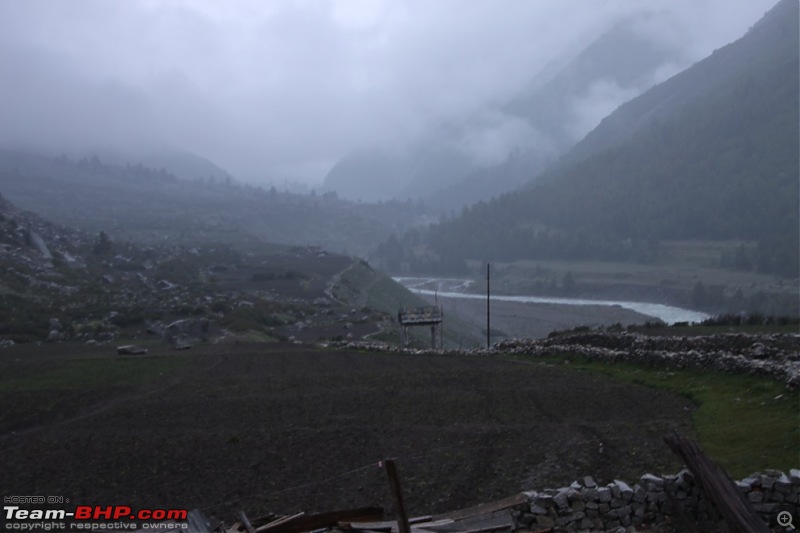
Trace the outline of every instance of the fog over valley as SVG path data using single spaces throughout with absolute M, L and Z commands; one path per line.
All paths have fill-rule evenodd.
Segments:
M 21 242 L 49 266 L 84 265 L 80 249 L 103 235 L 102 250 L 133 246 L 122 257 L 145 257 L 152 246 L 165 247 L 155 254 L 190 262 L 195 253 L 223 254 L 220 264 L 198 259 L 197 283 L 222 283 L 222 272 L 233 273 L 229 287 L 249 291 L 301 291 L 309 299 L 317 282 L 329 299 L 349 267 L 320 274 L 291 267 L 258 270 L 283 253 L 293 254 L 299 267 L 309 256 L 336 265 L 362 261 L 369 268 L 342 301 L 365 303 L 376 286 L 401 290 L 389 277 L 455 277 L 471 296 L 479 294 L 484 265 L 494 264 L 497 288 L 504 296 L 531 302 L 623 302 L 624 313 L 598 309 L 591 320 L 570 310 L 554 324 L 497 331 L 499 336 L 543 333 L 557 326 L 640 322 L 661 317 L 639 313 L 641 302 L 683 309 L 689 318 L 758 312 L 771 316 L 797 316 L 798 240 L 798 1 L 589 1 L 418 2 L 361 1 L 287 2 L 0 2 L 0 64 L 6 73 L 0 86 L 0 190 L 8 210 L 7 246 Z M 66 241 L 21 224 L 16 208 L 83 235 Z M 131 260 L 129 273 L 158 262 Z M 167 275 L 164 286 L 181 285 Z M 107 283 L 122 282 L 109 272 Z
M 239 180 L 259 184 L 297 180 L 317 188 L 337 161 L 362 149 L 398 153 L 432 142 L 463 157 L 468 167 L 501 163 L 512 150 L 534 146 L 551 152 L 565 140 L 576 142 L 619 104 L 740 36 L 774 3 L 768 0 L 641 1 L 589 1 L 415 2 L 341 0 L 328 2 L 127 1 L 24 2 L 0 1 L 0 61 L 4 74 L 0 87 L 0 145 L 73 153 L 112 150 L 140 155 L 167 147 L 188 150 L 214 162 Z M 564 101 L 560 136 L 527 119 L 517 104 L 596 39 L 621 24 L 662 52 L 659 63 L 647 66 L 643 77 L 623 83 L 598 75 Z M 636 50 L 627 50 L 624 62 L 635 62 Z
M 89 529 L 173 529 L 203 533 L 374 533 L 782 531 L 800 520 L 800 51 L 800 0 L 0 0 L 0 472 L 5 504 L 0 531 Z

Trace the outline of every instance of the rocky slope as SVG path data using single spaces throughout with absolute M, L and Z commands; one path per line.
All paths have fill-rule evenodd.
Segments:
M 181 346 L 234 333 L 310 341 L 322 339 L 357 339 L 380 331 L 390 313 L 352 302 L 348 299 L 330 296 L 339 274 L 349 268 L 356 260 L 343 255 L 329 253 L 318 248 L 269 245 L 254 246 L 243 252 L 219 243 L 193 247 L 165 244 L 146 246 L 118 241 L 103 232 L 94 235 L 54 224 L 0 197 L 0 320 L 0 341 L 6 344 L 14 342 L 79 340 L 85 342 L 108 342 L 120 337 L 143 340 L 163 338 Z M 357 284 L 352 294 L 359 297 Z

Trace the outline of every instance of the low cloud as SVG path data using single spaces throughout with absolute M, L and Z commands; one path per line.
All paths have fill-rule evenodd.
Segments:
M 100 144 L 167 143 L 207 156 L 243 180 L 264 181 L 278 174 L 319 182 L 326 166 L 350 151 L 373 144 L 387 146 L 417 142 L 440 124 L 471 120 L 481 127 L 468 127 L 459 144 L 479 161 L 495 161 L 508 146 L 542 141 L 529 126 L 496 111 L 553 59 L 589 40 L 618 21 L 647 11 L 637 30 L 685 50 L 686 57 L 695 60 L 742 35 L 775 1 L 753 0 L 660 0 L 643 4 L 637 0 L 613 0 L 608 2 L 545 0 L 399 2 L 386 0 L 281 1 L 131 0 L 125 2 L 40 0 L 36 2 L 0 2 L 0 143 L 35 143 L 67 148 Z M 595 122 L 628 93 L 599 83 L 575 104 L 575 135 Z

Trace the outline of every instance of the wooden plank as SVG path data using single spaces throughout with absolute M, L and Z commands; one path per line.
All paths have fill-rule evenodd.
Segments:
M 429 520 L 422 522 L 410 522 L 410 524 L 418 527 L 426 529 L 449 524 L 455 522 L 451 519 L 441 519 L 439 520 Z
M 433 516 L 433 520 L 450 519 L 455 520 L 459 520 L 484 514 L 488 514 L 524 504 L 528 502 L 527 496 L 522 493 L 507 498 L 465 509 Z
M 397 529 L 397 522 L 393 521 L 389 522 L 339 522 L 339 526 L 345 529 L 351 529 L 359 531 L 391 531 L 392 528 Z
M 262 533 L 268 531 L 276 531 L 279 527 L 290 523 L 306 515 L 303 511 L 294 515 L 290 515 L 284 516 L 266 524 L 260 527 L 255 531 L 258 533 Z
M 282 523 L 278 520 L 256 529 L 256 533 L 299 533 L 322 528 L 334 527 L 343 522 L 358 521 L 378 521 L 384 518 L 384 510 L 379 507 L 366 507 L 360 508 L 334 511 L 308 515 L 302 513 L 284 518 Z
M 391 531 L 398 532 L 399 529 L 396 521 L 380 521 L 378 522 L 356 522 L 348 523 L 349 529 L 361 531 L 378 531 L 387 532 Z M 426 520 L 430 517 L 417 517 L 419 518 L 409 520 L 410 527 L 411 531 L 418 530 L 430 531 L 430 527 L 453 523 L 453 521 L 448 519 L 437 521 L 432 521 Z M 412 521 L 417 520 L 416 523 Z
M 194 509 L 189 512 L 187 518 L 187 527 L 184 531 L 187 533 L 209 533 L 217 528 L 221 524 L 217 521 L 213 522 L 198 509 Z
M 251 524 L 256 528 L 272 521 L 280 517 L 273 513 L 269 513 L 271 514 L 263 515 L 259 516 L 250 520 Z
M 769 533 L 770 529 L 753 510 L 749 502 L 744 496 L 726 473 L 703 453 L 698 444 L 676 434 L 663 438 L 666 443 L 677 456 L 681 457 L 698 482 L 708 498 L 716 507 L 732 531 L 744 533 Z
M 384 463 L 389 480 L 390 490 L 394 499 L 395 511 L 398 518 L 397 523 L 400 533 L 410 533 L 409 523 L 404 504 L 403 496 L 398 473 L 397 474 L 396 464 L 393 459 L 385 459 Z
M 255 530 L 246 515 L 242 509 L 239 514 L 241 521 L 245 528 L 247 532 L 248 533 L 255 533 Z
M 511 525 L 502 525 L 488 526 L 480 528 L 474 529 L 460 530 L 460 533 L 486 533 L 496 531 L 513 531 L 514 527 L 512 523 Z
M 440 533 L 457 533 L 472 532 L 476 533 L 505 530 L 510 531 L 514 529 L 515 524 L 510 510 L 506 509 L 495 512 L 477 515 L 454 521 L 450 523 L 433 525 L 420 524 L 419 527 L 423 527 L 428 530 Z
M 338 524 L 341 526 L 347 525 L 350 529 L 380 531 L 389 531 L 394 527 L 396 527 L 396 521 L 354 521 L 345 523 L 341 522 Z

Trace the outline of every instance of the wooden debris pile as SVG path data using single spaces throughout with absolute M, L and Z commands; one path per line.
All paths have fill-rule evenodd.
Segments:
M 450 513 L 409 518 L 406 525 L 402 520 L 385 520 L 384 509 L 377 507 L 372 507 L 315 514 L 300 513 L 282 516 L 270 515 L 250 520 L 241 512 L 238 521 L 229 527 L 215 530 L 224 533 L 301 533 L 305 532 L 368 533 L 474 533 L 509 532 L 514 531 L 515 525 L 512 509 L 527 502 L 527 495 L 521 494 L 494 502 Z
M 197 510 L 189 514 L 188 533 L 495 533 L 521 531 L 536 533 L 572 531 L 637 531 L 640 526 L 646 531 L 667 531 L 678 525 L 683 531 L 720 529 L 744 533 L 768 533 L 778 514 L 792 516 L 800 513 L 800 470 L 792 470 L 790 479 L 778 471 L 779 478 L 768 478 L 780 503 L 751 504 L 751 500 L 762 502 L 761 486 L 746 496 L 741 485 L 734 484 L 723 470 L 706 456 L 696 443 L 675 434 L 664 439 L 670 448 L 684 460 L 689 470 L 681 475 L 661 478 L 647 473 L 634 488 L 619 480 L 601 488 L 587 475 L 582 486 L 578 481 L 563 490 L 522 493 L 505 499 L 449 513 L 409 518 L 405 511 L 402 493 L 394 459 L 386 459 L 379 464 L 386 469 L 393 500 L 395 520 L 386 520 L 383 507 L 367 507 L 314 514 L 270 515 L 250 519 L 241 511 L 235 524 L 212 523 Z M 697 480 L 698 487 L 690 487 L 690 480 Z M 701 506 L 709 512 L 700 513 Z M 705 502 L 700 495 L 701 490 L 705 495 Z

